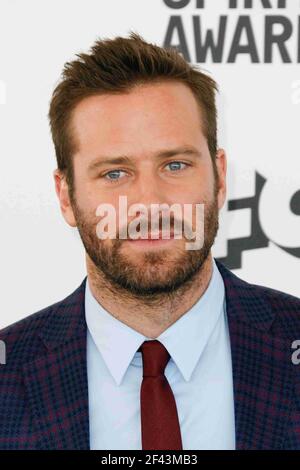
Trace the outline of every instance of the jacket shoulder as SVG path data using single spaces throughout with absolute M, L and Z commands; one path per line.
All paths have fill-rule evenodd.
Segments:
M 6 351 L 7 365 L 13 365 L 13 362 L 20 364 L 34 358 L 43 351 L 46 349 L 39 337 L 39 333 L 48 325 L 52 323 L 52 320 L 57 313 L 61 311 L 62 313 L 67 306 L 72 305 L 72 301 L 77 292 L 81 287 L 82 285 L 73 292 L 64 298 L 31 314 L 20 320 L 11 324 L 0 330 L 0 340 L 4 343 Z
M 37 354 L 39 354 L 46 349 L 45 348 L 39 339 L 38 334 L 47 320 L 54 310 L 59 306 L 62 301 L 57 302 L 52 304 L 0 330 L 0 340 L 4 343 L 5 347 L 6 365 L 5 369 L 11 365 L 14 369 L 17 364 L 20 366 L 23 363 L 35 358 Z
M 280 290 L 265 286 L 251 283 L 250 285 L 255 289 L 259 291 L 269 299 L 270 301 L 275 303 L 280 302 L 290 303 L 290 304 L 294 305 L 299 308 L 300 306 L 300 298 L 296 296 Z
M 219 260 L 215 259 L 219 270 L 223 278 L 225 285 L 227 294 L 226 298 L 230 309 L 234 312 L 235 316 L 239 316 L 244 318 L 255 326 L 261 329 L 270 329 L 270 333 L 280 337 L 290 338 L 300 337 L 300 298 L 288 293 L 266 286 L 244 280 L 228 268 Z
M 272 331 L 280 336 L 284 336 L 289 338 L 298 336 L 300 340 L 300 298 L 288 293 L 268 287 L 255 284 L 251 284 L 258 296 L 261 296 L 271 309 L 274 315 L 274 321 L 272 327 Z

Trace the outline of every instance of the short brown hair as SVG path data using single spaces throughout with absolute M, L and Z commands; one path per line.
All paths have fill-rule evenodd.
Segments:
M 203 132 L 207 140 L 210 153 L 214 165 L 217 148 L 217 113 L 215 101 L 215 91 L 219 91 L 216 82 L 209 76 L 201 71 L 195 66 L 191 66 L 174 48 L 163 48 L 145 41 L 138 34 L 131 32 L 128 38 L 118 37 L 113 39 L 97 40 L 91 48 L 90 53 L 81 53 L 76 55 L 78 59 L 66 63 L 61 75 L 61 80 L 54 90 L 50 105 L 49 116 L 51 131 L 55 149 L 58 168 L 64 173 L 71 190 L 73 189 L 73 174 L 72 155 L 75 151 L 76 147 L 75 139 L 71 132 L 70 125 L 73 109 L 83 99 L 92 95 L 129 92 L 135 85 L 152 82 L 160 82 L 164 80 L 176 80 L 185 84 L 191 89 L 201 108 L 203 115 Z

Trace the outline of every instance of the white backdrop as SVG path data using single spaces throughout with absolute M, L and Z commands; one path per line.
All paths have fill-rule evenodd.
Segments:
M 226 149 L 228 160 L 228 191 L 227 202 L 220 215 L 220 230 L 212 253 L 223 261 L 238 275 L 248 281 L 268 286 L 300 296 L 300 130 L 300 45 L 299 34 L 300 1 L 287 0 L 285 8 L 278 8 L 277 0 L 266 2 L 253 0 L 253 8 L 244 8 L 244 1 L 237 1 L 238 8 L 229 9 L 229 0 L 206 0 L 203 8 L 198 8 L 202 1 L 123 0 L 0 0 L 0 261 L 0 277 L 1 295 L 0 328 L 63 298 L 79 285 L 86 273 L 83 247 L 76 229 L 70 228 L 64 221 L 56 198 L 52 173 L 56 164 L 47 118 L 50 97 L 65 62 L 73 59 L 76 53 L 87 51 L 96 39 L 128 34 L 130 30 L 138 32 L 147 40 L 163 45 L 168 31 L 171 45 L 181 45 L 184 38 L 192 62 L 196 63 L 195 41 L 199 41 L 199 31 L 193 29 L 193 24 L 201 24 L 202 41 L 210 28 L 217 37 L 220 16 L 227 16 L 226 34 L 221 42 L 224 46 L 223 57 L 217 62 L 209 52 L 204 63 L 197 63 L 216 78 L 220 89 L 218 98 L 219 120 L 219 146 Z M 274 17 L 285 17 L 274 27 L 273 34 L 287 34 L 284 52 L 274 45 L 271 64 L 264 56 L 264 49 L 270 42 L 270 29 L 266 28 L 266 21 L 273 21 Z M 252 56 L 248 53 L 239 54 L 228 64 L 228 57 L 241 21 L 247 23 L 247 29 L 234 42 L 245 46 L 251 40 Z M 253 39 L 260 60 L 253 64 Z

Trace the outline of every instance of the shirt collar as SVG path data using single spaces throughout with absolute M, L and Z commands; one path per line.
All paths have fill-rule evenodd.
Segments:
M 223 279 L 213 258 L 213 272 L 208 287 L 198 301 L 174 323 L 156 338 L 164 345 L 186 381 L 189 381 L 196 365 L 220 316 L 224 312 L 225 292 Z M 144 341 L 152 339 L 141 334 L 116 318 L 103 308 L 93 296 L 90 289 L 89 282 L 87 277 L 85 293 L 85 312 L 88 329 L 95 343 L 116 383 L 120 384 L 135 354 L 142 355 L 137 350 Z

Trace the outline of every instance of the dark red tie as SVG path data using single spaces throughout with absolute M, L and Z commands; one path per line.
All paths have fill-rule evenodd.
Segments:
M 165 368 L 170 358 L 170 356 L 164 345 L 155 339 L 150 341 L 145 341 L 138 350 L 142 352 L 143 366 L 143 378 L 140 393 L 141 415 L 142 448 L 148 450 L 182 450 L 182 444 L 180 428 L 175 399 L 171 388 L 164 374 Z

